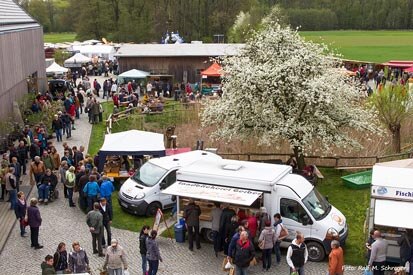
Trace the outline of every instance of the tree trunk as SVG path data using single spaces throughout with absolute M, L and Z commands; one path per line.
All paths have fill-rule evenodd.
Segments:
M 394 125 L 390 127 L 390 129 L 392 133 L 392 144 L 393 152 L 396 153 L 400 153 L 401 151 L 401 136 L 400 132 L 401 130 L 401 126 L 399 123 L 398 125 Z
M 298 168 L 299 170 L 303 170 L 305 166 L 304 154 L 303 156 L 301 147 L 295 146 L 294 145 L 294 149 L 293 149 L 295 157 L 297 161 Z

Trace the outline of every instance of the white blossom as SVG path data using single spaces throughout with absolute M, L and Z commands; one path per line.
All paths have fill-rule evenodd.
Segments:
M 357 86 L 339 70 L 340 60 L 323 45 L 312 43 L 301 38 L 297 31 L 283 27 L 273 22 L 251 38 L 239 55 L 223 58 L 223 68 L 225 75 L 223 82 L 223 94 L 221 100 L 208 100 L 201 117 L 203 126 L 216 125 L 213 137 L 227 139 L 257 137 L 262 144 L 275 144 L 281 139 L 287 139 L 291 146 L 304 149 L 316 143 L 326 149 L 332 144 L 339 146 L 358 146 L 358 143 L 347 135 L 347 130 L 351 128 L 368 132 L 377 132 L 374 115 L 363 104 L 364 97 Z

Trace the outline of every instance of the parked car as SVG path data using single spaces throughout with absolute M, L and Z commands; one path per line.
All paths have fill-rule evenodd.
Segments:
M 70 82 L 62 79 L 52 79 L 54 80 L 49 80 L 48 83 L 49 91 L 52 96 L 54 100 L 63 99 L 65 94 L 67 91 L 73 94 L 74 94 L 74 88 Z

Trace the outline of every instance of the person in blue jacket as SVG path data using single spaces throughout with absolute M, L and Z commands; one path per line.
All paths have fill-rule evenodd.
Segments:
M 100 190 L 99 186 L 97 182 L 97 179 L 95 175 L 90 175 L 89 180 L 83 189 L 83 192 L 87 198 L 88 211 L 92 211 L 93 209 L 93 204 L 98 201 L 98 194 L 100 194 Z

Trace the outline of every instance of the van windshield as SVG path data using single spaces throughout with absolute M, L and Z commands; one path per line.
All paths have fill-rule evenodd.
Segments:
M 320 220 L 327 216 L 331 209 L 331 206 L 324 196 L 321 195 L 318 190 L 314 188 L 303 200 L 304 205 L 305 205 L 312 215 L 316 220 Z
M 151 187 L 158 183 L 160 179 L 164 176 L 167 171 L 167 170 L 153 164 L 149 162 L 146 162 L 132 177 L 133 180 L 142 185 L 149 187 Z

